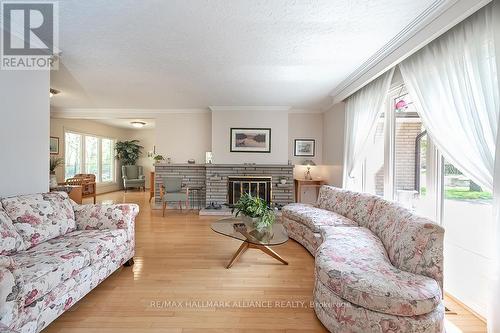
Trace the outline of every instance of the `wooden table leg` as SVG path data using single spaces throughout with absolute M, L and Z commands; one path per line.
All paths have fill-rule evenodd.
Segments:
M 233 256 L 229 263 L 226 267 L 227 269 L 231 268 L 234 263 L 249 247 L 249 243 L 246 241 L 244 242 L 243 242 L 239 248 Z
M 282 257 L 269 247 L 267 246 L 262 245 L 250 244 L 249 247 L 258 249 L 270 256 L 276 259 L 282 263 L 286 265 L 288 265 L 288 262 L 283 259 Z

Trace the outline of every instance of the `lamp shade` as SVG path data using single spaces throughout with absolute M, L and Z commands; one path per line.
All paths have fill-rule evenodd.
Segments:
M 302 163 L 302 165 L 309 166 L 314 166 L 316 165 L 314 161 L 310 160 L 304 160 Z

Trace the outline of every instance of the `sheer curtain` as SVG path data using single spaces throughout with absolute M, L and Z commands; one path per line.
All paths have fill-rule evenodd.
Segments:
M 491 3 L 400 64 L 400 69 L 407 88 L 415 100 L 416 107 L 431 138 L 445 157 L 477 183 L 490 190 L 494 190 L 494 175 L 496 184 L 500 178 L 500 174 L 495 174 L 495 163 L 499 164 L 500 155 L 495 159 L 499 114 L 499 90 L 495 54 L 492 6 Z M 491 301 L 491 313 L 488 322 L 490 332 L 500 332 L 500 309 L 493 304 L 500 295 L 496 295 Z M 498 213 L 495 214 L 495 224 L 499 224 Z M 497 196 L 496 203 L 500 202 Z
M 492 9 L 491 5 L 484 8 L 400 64 L 400 69 L 407 88 L 415 100 L 416 107 L 430 136 L 445 157 L 477 183 L 489 190 L 493 190 L 493 176 L 499 109 L 499 95 L 496 74 L 495 52 L 492 25 Z
M 347 99 L 346 104 L 345 133 L 344 170 L 344 188 L 361 191 L 361 166 L 366 154 L 366 149 L 368 145 L 369 139 L 373 135 L 376 128 L 377 120 L 381 113 L 383 104 L 387 97 L 388 92 L 394 72 L 394 67 L 381 76 L 361 89 Z

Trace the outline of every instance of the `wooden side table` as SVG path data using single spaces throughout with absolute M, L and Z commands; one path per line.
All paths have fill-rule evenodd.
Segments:
M 156 195 L 154 194 L 155 190 L 155 173 L 156 172 L 152 171 L 150 173 L 150 195 L 149 202 L 151 202 L 152 198 Z
M 298 179 L 294 179 L 295 187 L 295 201 L 298 203 L 302 202 L 302 190 L 308 188 L 315 188 L 318 194 L 321 186 L 325 184 L 326 183 L 322 180 L 312 180 Z

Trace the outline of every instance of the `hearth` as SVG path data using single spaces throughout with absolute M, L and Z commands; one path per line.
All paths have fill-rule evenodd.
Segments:
M 272 177 L 266 176 L 240 176 L 236 177 L 228 177 L 228 194 L 227 198 L 228 200 L 228 204 L 230 207 L 239 200 L 242 195 L 246 193 L 250 194 L 255 197 L 258 197 L 264 200 L 270 205 L 272 196 L 271 190 L 272 188 Z

